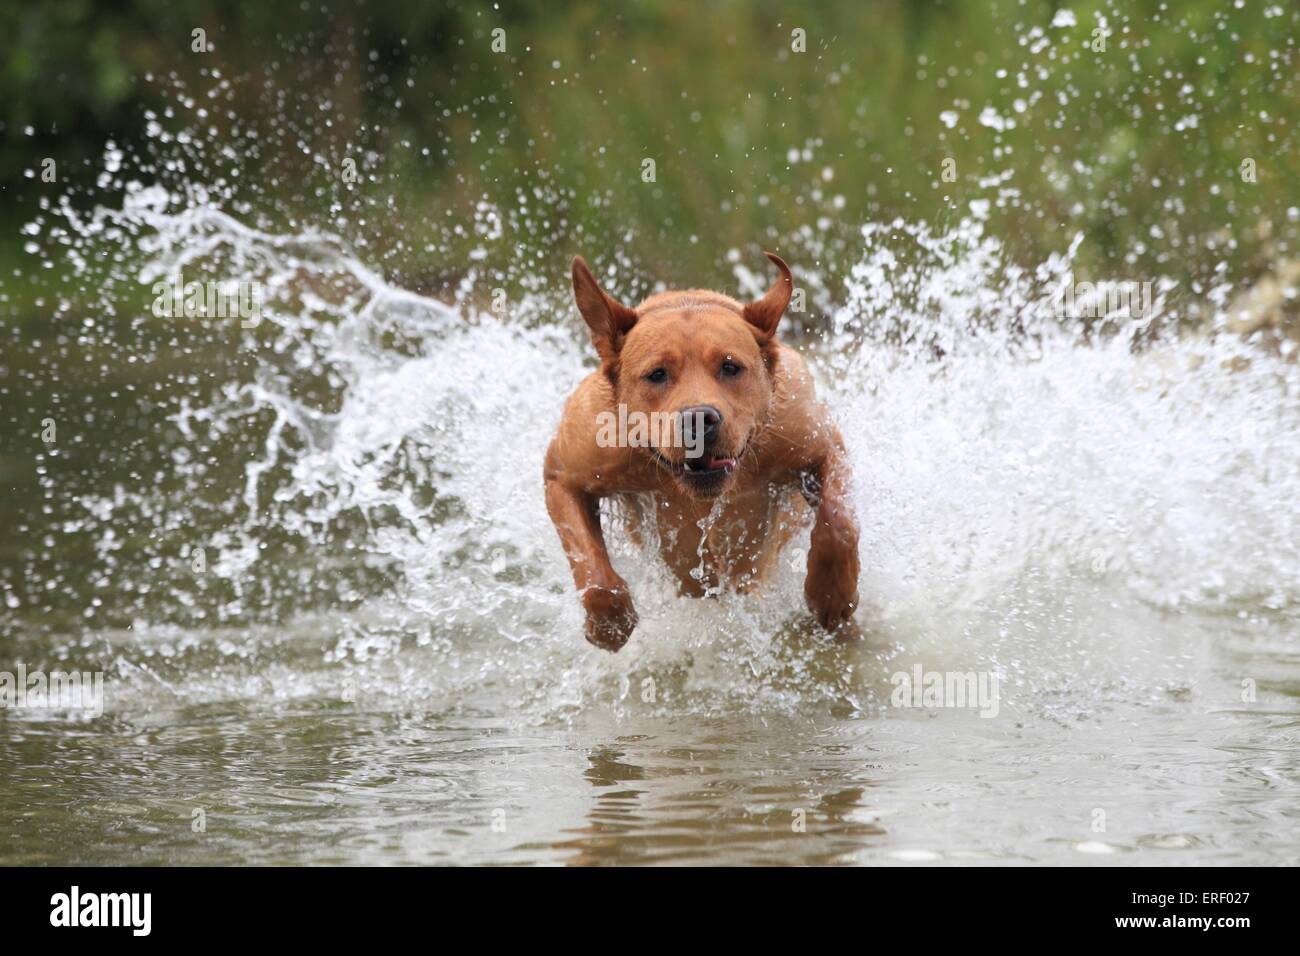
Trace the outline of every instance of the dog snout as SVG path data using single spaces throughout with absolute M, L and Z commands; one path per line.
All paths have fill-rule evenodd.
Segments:
M 723 423 L 722 413 L 716 407 L 705 405 L 687 407 L 679 413 L 682 438 L 688 457 L 698 457 L 704 449 L 716 443 Z

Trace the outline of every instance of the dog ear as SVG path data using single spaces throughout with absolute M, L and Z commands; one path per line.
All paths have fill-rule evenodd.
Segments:
M 603 361 L 611 361 L 616 358 L 625 337 L 637 320 L 636 312 L 614 299 L 602 290 L 582 257 L 578 256 L 572 260 L 571 272 L 576 304 L 589 328 L 593 345 Z
M 743 311 L 744 317 L 753 327 L 755 336 L 761 345 L 768 343 L 774 336 L 780 320 L 792 296 L 793 282 L 790 270 L 786 263 L 774 253 L 766 252 L 766 256 L 777 266 L 781 273 L 763 297 L 745 306 Z

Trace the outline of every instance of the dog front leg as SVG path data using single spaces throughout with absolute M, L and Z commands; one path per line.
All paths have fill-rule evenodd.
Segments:
M 637 623 L 637 616 L 626 583 L 612 567 L 603 537 L 597 498 L 562 484 L 559 480 L 548 478 L 546 482 L 546 501 L 549 514 L 558 532 L 586 613 L 585 636 L 590 643 L 605 650 L 617 651 L 627 642 Z
M 821 627 L 840 638 L 856 638 L 860 634 L 852 615 L 858 604 L 857 584 L 859 575 L 858 530 L 850 498 L 850 477 L 842 446 L 837 435 L 825 459 L 806 476 L 805 493 L 817 511 L 812 533 L 804 591 L 808 605 Z

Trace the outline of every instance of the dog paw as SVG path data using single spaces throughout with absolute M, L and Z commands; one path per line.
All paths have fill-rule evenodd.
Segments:
M 855 604 L 847 604 L 833 607 L 823 607 L 811 606 L 812 613 L 819 626 L 838 642 L 848 643 L 861 640 L 863 636 L 861 628 L 853 618 Z
M 819 625 L 839 641 L 853 641 L 861 638 L 862 633 L 853 616 L 858 604 L 858 596 L 856 586 L 856 575 L 850 577 L 842 573 L 836 576 L 809 576 L 805 583 L 805 596 L 810 610 Z
M 625 584 L 609 588 L 594 586 L 587 589 L 583 596 L 583 601 L 586 612 L 585 637 L 588 642 L 600 648 L 613 652 L 620 650 L 626 643 L 637 625 L 638 618 L 629 593 Z

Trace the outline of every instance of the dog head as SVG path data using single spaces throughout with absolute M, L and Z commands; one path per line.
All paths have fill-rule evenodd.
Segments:
M 776 254 L 767 254 L 781 273 L 763 297 L 746 305 L 716 293 L 700 291 L 658 293 L 632 310 L 603 291 L 580 256 L 572 262 L 572 275 L 576 301 L 607 375 L 630 424 L 627 444 L 642 449 L 694 496 L 714 498 L 728 487 L 756 432 L 766 419 L 773 392 L 773 374 L 777 357 L 776 328 L 793 292 L 790 268 Z M 630 434 L 637 427 L 647 428 L 641 436 Z

